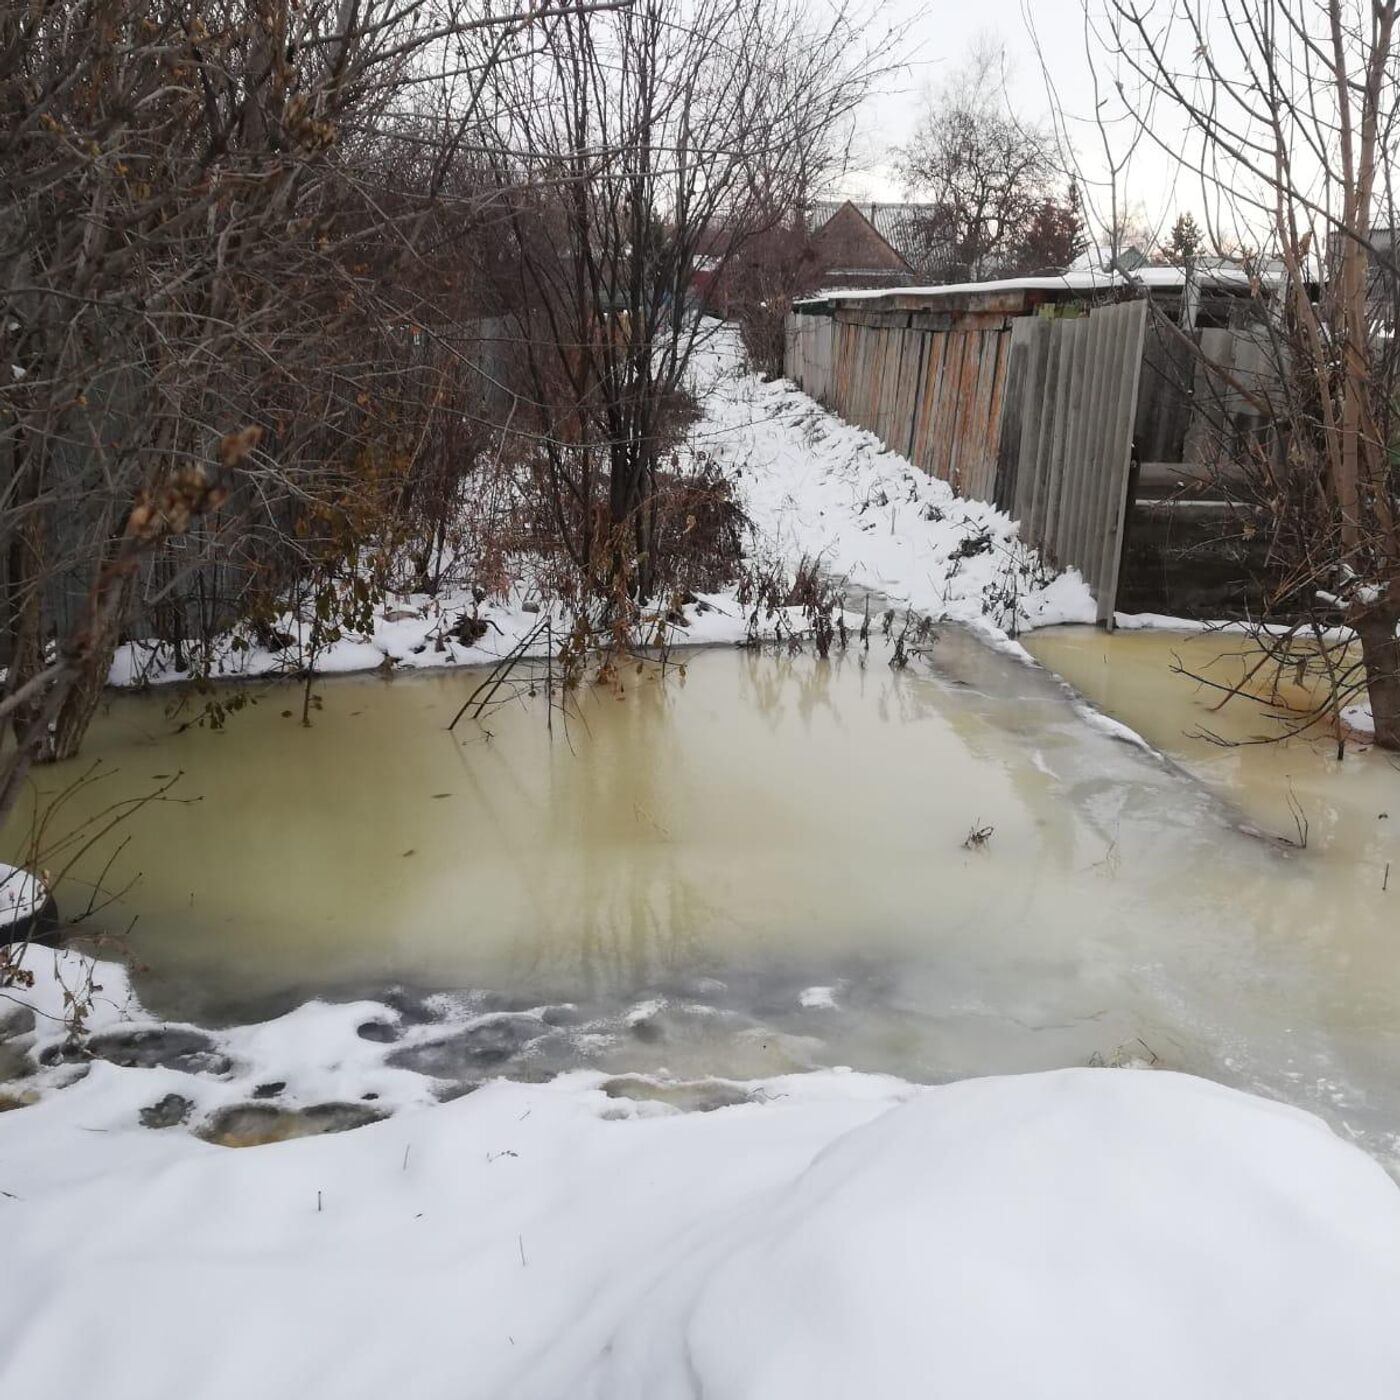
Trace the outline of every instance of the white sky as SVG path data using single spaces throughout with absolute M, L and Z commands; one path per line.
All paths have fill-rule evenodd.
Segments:
M 1016 114 L 1028 120 L 1049 120 L 1051 103 L 1026 15 L 1032 15 L 1041 50 L 1054 78 L 1062 109 L 1067 113 L 1082 169 L 1093 180 L 1105 170 L 1098 134 L 1090 121 L 1094 104 L 1081 0 L 1024 0 L 986 0 L 881 0 L 876 24 L 909 24 L 908 34 L 898 50 L 905 71 L 886 80 L 862 113 L 856 131 L 855 167 L 836 193 L 856 199 L 899 200 L 906 195 L 893 168 L 893 150 L 912 136 L 927 94 L 962 63 L 980 37 L 991 37 L 1005 47 L 1009 72 L 1008 88 Z M 1126 198 L 1153 222 L 1169 222 L 1178 207 L 1199 207 L 1200 193 L 1185 182 L 1178 198 L 1174 193 L 1175 174 L 1169 158 L 1140 146 L 1126 174 Z M 1100 56 L 1101 72 L 1109 71 L 1108 61 Z M 1106 191 L 1100 189 L 1100 201 L 1107 207 Z

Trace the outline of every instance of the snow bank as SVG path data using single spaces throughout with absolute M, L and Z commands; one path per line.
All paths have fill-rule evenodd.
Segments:
M 738 335 L 723 326 L 697 351 L 693 378 L 702 413 L 689 439 L 688 454 L 715 458 L 730 479 L 752 523 L 751 554 L 794 568 L 804 558 L 818 559 L 828 572 L 857 589 L 931 616 L 983 625 L 995 641 L 1010 631 L 1095 618 L 1093 599 L 1076 571 L 1055 576 L 1018 540 L 1016 523 L 990 505 L 958 498 L 950 488 L 884 448 L 873 434 L 843 423 L 785 381 L 765 384 L 743 371 Z M 440 595 L 394 594 L 382 600 L 371 632 L 347 635 L 317 652 L 316 670 L 326 674 L 390 668 L 398 670 L 487 664 L 523 645 L 526 655 L 545 655 L 551 621 L 555 639 L 569 630 L 564 612 L 551 608 L 526 576 L 508 594 L 477 603 L 467 587 L 447 588 Z M 291 639 L 284 651 L 272 651 L 248 634 L 229 634 L 212 665 L 216 678 L 250 678 L 295 673 L 301 665 L 311 629 L 292 614 L 282 614 L 271 628 Z M 748 635 L 748 611 L 730 590 L 698 599 L 670 632 L 672 641 L 691 645 L 740 642 Z M 118 648 L 108 678 L 115 687 L 189 680 L 166 648 L 138 640 Z M 486 631 L 472 643 L 461 640 L 454 629 L 464 615 L 481 620 Z
M 31 920 L 49 900 L 49 891 L 41 879 L 28 871 L 0 862 L 0 942 L 13 935 L 13 926 Z
M 982 625 L 997 634 L 1069 622 L 1092 622 L 1096 614 L 1092 596 L 1076 570 L 1055 576 L 1019 538 L 1017 523 L 991 505 L 958 497 L 950 487 L 886 448 L 874 434 L 841 421 L 783 379 L 765 384 L 742 371 L 733 341 L 721 334 L 711 343 L 695 369 L 706 414 L 696 437 L 696 447 L 713 455 L 732 478 L 754 526 L 757 553 L 793 562 L 805 557 L 818 559 L 831 575 L 935 618 Z
M 179 1127 L 140 1127 L 140 1111 L 166 1096 L 206 1094 L 218 1075 L 93 1061 L 82 1078 L 0 1117 L 0 1199 L 7 1265 L 0 1273 L 0 1394 L 20 1400 L 153 1400 L 412 1396 L 416 1400 L 785 1400 L 912 1395 L 1233 1400 L 1392 1395 L 1400 1378 L 1400 1194 L 1378 1165 L 1305 1112 L 1174 1073 L 1089 1068 L 925 1087 L 835 1069 L 732 1086 L 713 1112 L 679 1112 L 643 1078 L 579 1072 L 534 1085 L 497 1081 L 444 1105 L 398 1096 L 399 1112 L 372 1127 L 239 1151 L 212 1146 Z M 272 1071 L 282 1054 L 320 1060 L 328 1088 L 350 1099 L 388 1087 L 373 1044 L 347 1038 L 364 1007 L 316 1005 L 238 1033 L 243 1075 Z M 113 1030 L 138 1012 L 119 970 L 54 953 L 35 961 L 40 1038 L 52 1037 L 75 979 L 87 984 L 94 1030 Z
M 0 1282 L 8 1339 L 0 1354 L 0 1393 L 30 1400 L 69 1400 L 98 1386 L 105 1400 L 366 1397 L 658 1400 L 775 1400 L 928 1394 L 1000 1400 L 1013 1395 L 1237 1400 L 1393 1393 L 1400 1366 L 1400 1195 L 1378 1167 L 1305 1114 L 1175 1074 L 1086 1069 L 920 1089 L 866 1076 L 820 1073 L 758 1085 L 767 1101 L 692 1115 L 605 1095 L 583 1075 L 536 1087 L 497 1082 L 462 1100 L 348 1133 L 235 1152 L 134 1125 L 143 1072 L 101 1065 L 63 1094 L 0 1117 L 7 1265 Z

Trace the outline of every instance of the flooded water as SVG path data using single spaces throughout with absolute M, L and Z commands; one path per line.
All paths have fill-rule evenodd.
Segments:
M 1386 865 L 1394 859 L 1400 877 L 1400 756 L 1373 749 L 1357 735 L 1349 735 L 1344 756 L 1339 756 L 1337 733 L 1332 722 L 1318 722 L 1297 732 L 1324 694 L 1320 683 L 1286 666 L 1282 677 L 1271 663 L 1252 677 L 1250 694 L 1226 697 L 1263 659 L 1248 637 L 1224 632 L 1120 631 L 1110 634 L 1091 627 L 1067 627 L 1031 634 L 1024 642 L 1029 651 L 1099 708 L 1128 725 L 1268 831 L 1326 854 L 1328 869 L 1347 869 L 1358 883 L 1384 884 Z
M 1250 825 L 1293 833 L 1230 767 L 1272 762 L 1241 751 L 1214 751 L 1207 783 L 1087 723 L 1060 681 L 946 628 L 927 661 L 895 673 L 880 655 L 822 660 L 718 650 L 691 655 L 683 674 L 630 676 L 624 693 L 591 690 L 549 731 L 543 698 L 522 699 L 450 734 L 446 725 L 477 681 L 467 674 L 326 681 L 313 728 L 298 725 L 289 691 L 271 687 L 222 731 L 176 729 L 160 696 L 112 698 L 79 764 L 39 774 L 36 797 L 8 834 L 11 856 L 39 829 L 50 871 L 72 862 L 59 891 L 65 914 L 79 913 L 98 885 L 112 901 L 90 922 L 124 937 L 142 966 L 137 990 L 158 1015 L 197 1021 L 251 1020 L 310 996 L 392 992 L 406 1008 L 432 1006 L 434 992 L 483 1008 L 536 1008 L 550 1043 L 518 1066 L 510 1043 L 493 1062 L 534 1074 L 582 1062 L 616 1070 L 738 1077 L 819 1064 L 845 1064 L 926 1079 L 1127 1059 L 1155 1061 L 1281 1095 L 1322 1111 L 1386 1157 L 1400 1125 L 1400 892 L 1380 889 L 1391 828 L 1365 808 L 1395 773 L 1371 763 L 1354 796 L 1323 810 L 1303 765 L 1291 777 L 1314 831 L 1306 851 L 1249 832 Z M 1101 635 L 1041 639 L 1087 694 Z M 1145 660 L 1130 690 L 1171 729 L 1163 696 L 1176 680 Z M 170 784 L 174 786 L 78 853 L 97 813 Z M 1120 691 L 1094 697 L 1159 740 Z

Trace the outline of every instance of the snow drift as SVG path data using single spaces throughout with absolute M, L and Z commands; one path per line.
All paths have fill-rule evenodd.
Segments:
M 742 1086 L 749 1102 L 689 1114 L 581 1071 L 538 1086 L 497 1081 L 451 1103 L 406 1108 L 369 1128 L 238 1151 L 206 1144 L 179 1127 L 140 1127 L 140 1109 L 172 1093 L 196 1094 L 209 1075 L 97 1061 L 80 1080 L 0 1117 L 0 1202 L 7 1266 L 0 1274 L 0 1393 L 15 1400 L 154 1400 L 411 1396 L 415 1400 L 814 1400 L 867 1396 L 1047 1397 L 1223 1400 L 1395 1394 L 1400 1375 L 1400 1194 L 1378 1165 L 1306 1113 L 1172 1072 L 1072 1070 L 922 1088 L 889 1078 L 827 1070 Z M 114 1025 L 120 979 L 104 976 L 99 1021 Z M 333 1071 L 346 1096 L 371 1069 L 348 1060 Z

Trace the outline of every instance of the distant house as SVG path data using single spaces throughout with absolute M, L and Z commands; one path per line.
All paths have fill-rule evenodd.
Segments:
M 810 244 L 819 265 L 822 285 L 829 288 L 869 288 L 910 286 L 917 280 L 915 265 L 888 235 L 895 232 L 890 220 L 885 220 L 886 233 L 871 216 L 896 206 L 858 206 L 849 200 L 837 205 L 814 205 L 810 219 Z
M 817 202 L 809 210 L 809 226 L 818 233 L 840 213 L 848 221 L 851 216 L 843 211 L 851 209 L 868 223 L 883 242 L 895 251 L 908 267 L 916 281 L 947 280 L 947 273 L 955 264 L 955 251 L 945 244 L 939 230 L 944 223 L 939 217 L 939 206 L 929 203 L 846 202 Z

